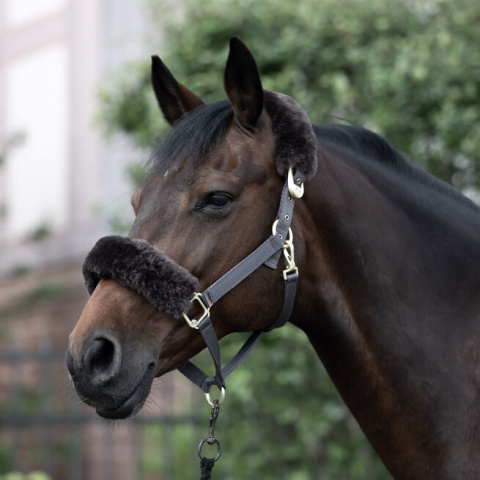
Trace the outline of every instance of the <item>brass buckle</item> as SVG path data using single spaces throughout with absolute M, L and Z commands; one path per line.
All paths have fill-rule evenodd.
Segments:
M 299 178 L 295 181 L 293 173 L 293 169 L 291 166 L 288 171 L 288 186 L 289 192 L 292 197 L 296 199 L 298 199 L 302 197 L 304 193 L 304 185 L 300 178 Z
M 285 264 L 285 268 L 283 271 L 283 277 L 286 282 L 288 274 L 293 272 L 298 274 L 298 269 L 295 263 L 294 256 L 293 233 L 291 228 L 289 228 L 287 239 L 285 239 L 282 247 L 283 251 Z M 278 223 L 277 219 L 272 226 L 272 234 L 276 236 L 276 228 Z
M 296 266 L 294 258 L 294 246 L 292 241 L 289 239 L 284 242 L 283 251 L 285 263 L 285 268 L 283 271 L 283 277 L 284 281 L 287 281 L 287 277 L 289 273 L 294 273 L 298 274 L 298 269 Z
M 277 220 L 279 219 L 275 220 L 272 226 L 272 235 L 276 235 L 276 231 L 279 220 Z M 290 227 L 288 232 L 288 236 L 286 241 L 288 241 L 292 242 L 293 240 L 293 233 L 291 227 Z M 283 239 L 283 237 L 280 233 L 278 238 Z
M 190 319 L 186 313 L 182 313 L 185 320 L 191 328 L 198 329 L 200 324 L 206 317 L 210 315 L 210 308 L 206 307 L 202 300 L 201 301 L 202 295 L 201 293 L 195 293 L 195 294 L 191 300 L 192 304 L 195 300 L 202 306 L 203 310 L 203 312 L 199 319 Z

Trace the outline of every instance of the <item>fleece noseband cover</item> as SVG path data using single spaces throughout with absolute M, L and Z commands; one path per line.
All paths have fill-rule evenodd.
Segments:
M 199 284 L 197 279 L 167 256 L 144 240 L 117 236 L 108 236 L 100 239 L 89 253 L 83 264 L 83 273 L 87 291 L 92 294 L 100 279 L 112 279 L 123 285 L 132 289 L 144 297 L 158 309 L 176 318 L 181 317 L 182 313 L 188 311 L 190 307 L 190 301 Z

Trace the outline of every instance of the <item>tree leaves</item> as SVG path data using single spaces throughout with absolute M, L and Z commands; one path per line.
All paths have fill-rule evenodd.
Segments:
M 304 106 L 314 122 L 330 122 L 332 114 L 369 127 L 381 134 L 421 165 L 460 188 L 479 185 L 480 179 L 480 111 L 478 107 L 480 92 L 480 21 L 480 4 L 474 0 L 455 1 L 373 0 L 366 2 L 356 0 L 284 2 L 280 0 L 249 1 L 243 0 L 187 0 L 181 9 L 164 0 L 149 0 L 148 4 L 155 31 L 160 31 L 165 49 L 159 52 L 178 79 L 208 102 L 225 98 L 221 87 L 229 37 L 237 34 L 248 44 L 258 61 L 264 87 L 291 95 Z M 102 120 L 108 131 L 121 130 L 134 137 L 140 146 L 146 147 L 161 128 L 148 83 L 148 58 L 143 67 L 130 70 L 129 81 L 110 81 L 104 84 L 102 102 Z

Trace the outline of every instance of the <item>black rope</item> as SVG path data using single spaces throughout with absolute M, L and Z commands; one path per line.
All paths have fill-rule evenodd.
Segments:
M 221 456 L 222 450 L 220 442 L 215 438 L 214 433 L 215 425 L 220 409 L 220 401 L 216 399 L 211 403 L 212 407 L 210 417 L 209 431 L 207 436 L 203 438 L 198 447 L 197 452 L 201 461 L 201 480 L 210 480 L 211 478 L 212 470 L 215 463 Z M 208 458 L 203 455 L 202 450 L 205 443 L 210 446 L 216 445 L 217 449 L 217 455 L 213 458 Z
M 201 457 L 201 475 L 200 480 L 210 480 L 211 478 L 212 470 L 215 463 L 216 459 L 212 458 L 207 458 L 203 457 L 202 459 Z

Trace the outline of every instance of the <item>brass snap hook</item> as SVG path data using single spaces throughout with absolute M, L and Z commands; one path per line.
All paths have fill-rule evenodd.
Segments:
M 197 453 L 201 460 L 207 458 L 203 455 L 202 450 L 206 442 L 209 446 L 216 445 L 217 447 L 217 453 L 215 457 L 209 459 L 215 462 L 220 458 L 222 451 L 221 445 L 218 439 L 215 438 L 215 424 L 219 414 L 220 408 L 220 403 L 218 399 L 211 402 L 212 407 L 210 417 L 209 428 L 208 435 L 202 439 L 198 446 Z M 224 388 L 221 389 L 224 391 Z
M 298 273 L 298 269 L 296 266 L 294 258 L 294 246 L 292 241 L 286 240 L 283 246 L 283 251 L 285 264 L 285 268 L 283 271 L 283 277 L 285 281 L 287 281 L 287 277 L 289 273 Z

